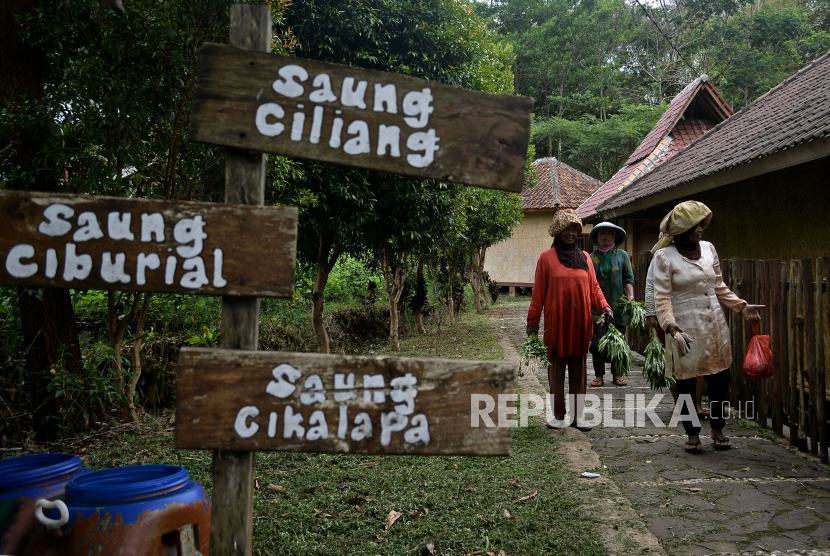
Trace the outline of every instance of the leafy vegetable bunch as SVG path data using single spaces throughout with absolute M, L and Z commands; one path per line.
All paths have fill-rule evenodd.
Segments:
M 627 343 L 622 335 L 615 326 L 611 325 L 599 341 L 598 350 L 603 358 L 612 362 L 618 372 L 618 376 L 628 376 L 631 368 L 631 354 Z
M 651 339 L 644 352 L 645 357 L 645 361 L 643 369 L 643 374 L 650 388 L 654 390 L 661 390 L 664 388 L 672 389 L 675 384 L 675 379 L 671 376 L 666 376 L 665 361 L 665 350 L 656 333 L 653 333 Z

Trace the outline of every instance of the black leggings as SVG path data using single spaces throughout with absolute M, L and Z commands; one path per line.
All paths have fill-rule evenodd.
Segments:
M 606 360 L 601 357 L 598 352 L 592 352 L 592 360 L 594 372 L 596 377 L 603 377 L 605 374 L 605 363 L 611 363 L 611 373 L 614 378 L 620 374 L 615 364 L 610 360 Z M 625 326 L 613 325 L 624 335 L 625 333 Z M 595 336 L 600 333 L 600 328 L 595 326 Z
M 710 421 L 712 430 L 722 430 L 725 425 L 725 418 L 722 404 L 727 401 L 729 382 L 729 368 L 716 374 L 704 375 L 708 388 Z M 681 404 L 681 414 L 684 418 L 683 425 L 687 435 L 696 435 L 700 433 L 701 429 L 688 420 L 692 411 L 696 411 L 695 402 L 697 377 L 677 381 L 678 401 L 685 394 L 691 397 L 691 403 Z

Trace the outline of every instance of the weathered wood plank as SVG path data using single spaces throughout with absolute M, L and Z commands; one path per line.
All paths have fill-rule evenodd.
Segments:
M 817 405 L 816 410 L 816 418 L 818 431 L 819 455 L 822 461 L 826 463 L 828 459 L 826 416 L 826 400 L 825 331 L 826 324 L 825 319 L 827 296 L 822 286 L 827 273 L 824 259 L 818 258 L 816 262 L 816 270 L 815 274 L 816 282 L 816 303 L 815 307 L 816 321 L 816 339 L 814 373 L 817 381 L 815 401 Z
M 414 176 L 519 192 L 523 187 L 533 99 L 527 97 L 486 94 L 406 76 L 207 43 L 201 52 L 188 137 L 195 141 Z
M 770 298 L 770 308 L 769 312 L 770 318 L 770 324 L 771 344 L 773 352 L 773 358 L 774 372 L 771 386 L 773 391 L 771 404 L 772 414 L 772 428 L 778 434 L 783 434 L 783 421 L 786 368 L 781 350 L 782 344 L 781 338 L 782 332 L 782 309 L 781 274 L 782 270 L 780 260 L 769 260 Z
M 814 455 L 818 455 L 818 436 L 817 413 L 818 400 L 822 398 L 817 391 L 818 382 L 815 367 L 815 295 L 813 288 L 814 272 L 812 259 L 802 259 L 802 282 L 804 315 L 804 362 L 803 367 L 806 372 L 806 379 L 809 390 L 807 400 L 809 415 L 810 453 Z
M 797 446 L 799 437 L 800 413 L 799 396 L 800 386 L 798 365 L 797 334 L 797 294 L 800 282 L 798 275 L 798 261 L 790 259 L 789 266 L 788 295 L 788 323 L 787 327 L 788 335 L 788 377 L 790 388 L 790 410 L 788 415 L 790 430 L 790 437 L 789 441 L 791 446 Z
M 140 291 L 236 296 L 293 297 L 297 226 L 297 208 L 247 207 L 204 203 L 125 198 L 0 191 L 0 283 L 44 287 L 69 287 L 79 289 L 124 289 Z
M 755 263 L 755 276 L 757 288 L 756 302 L 765 306 L 760 312 L 761 316 L 761 322 L 759 328 L 759 333 L 769 335 L 770 333 L 769 320 L 768 277 L 768 262 L 764 260 L 757 260 Z M 757 421 L 761 427 L 767 428 L 767 411 L 768 405 L 767 386 L 770 379 L 763 379 L 758 381 L 756 386 L 758 405 Z
M 250 556 L 252 552 L 253 506 L 255 475 L 255 453 L 248 451 L 227 451 L 215 450 L 213 456 L 213 501 L 211 539 L 212 554 Z M 229 149 L 226 156 L 225 181 L 225 203 L 241 205 L 262 205 L 264 201 L 265 154 Z M 260 300 L 258 296 L 242 298 L 223 297 L 221 347 L 229 350 L 254 350 L 258 349 Z M 272 29 L 271 9 L 265 5 L 245 5 L 235 4 L 231 6 L 230 42 L 237 47 L 267 52 L 270 48 Z M 261 265 L 262 259 L 248 258 L 248 270 Z
M 508 426 L 490 426 L 474 417 L 472 408 L 486 408 L 485 397 L 480 405 L 474 395 L 490 396 L 492 400 L 515 393 L 515 366 L 510 363 L 408 358 L 376 357 L 186 348 L 180 350 L 175 447 L 191 449 L 259 450 L 388 454 L 485 455 L 509 455 L 512 429 Z M 497 407 L 488 414 L 494 425 L 507 415 Z
M 797 372 L 799 388 L 799 427 L 798 450 L 808 452 L 809 421 L 807 415 L 809 400 L 809 394 L 805 391 L 808 386 L 805 374 L 806 364 L 804 349 L 805 340 L 804 315 L 804 300 L 806 295 L 803 282 L 803 261 L 799 260 L 796 270 L 796 281 L 793 285 L 796 289 L 796 346 Z

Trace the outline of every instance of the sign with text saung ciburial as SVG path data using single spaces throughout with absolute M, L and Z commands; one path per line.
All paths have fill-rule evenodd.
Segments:
M 259 297 L 289 297 L 293 294 L 298 209 L 73 195 L 63 195 L 7 191 L 0 193 L 0 283 L 48 287 L 66 287 L 80 289 L 126 290 Z
M 508 427 L 471 427 L 471 394 L 497 395 L 515 392 L 515 366 L 506 362 L 496 362 L 334 355 L 189 348 L 181 348 L 179 359 L 175 447 L 186 449 L 255 450 L 389 454 L 509 455 L 512 429 Z
M 395 74 L 246 50 L 208 43 L 202 49 L 189 128 L 190 140 L 414 176 L 519 192 L 524 182 L 533 100 L 527 97 L 487 94 Z

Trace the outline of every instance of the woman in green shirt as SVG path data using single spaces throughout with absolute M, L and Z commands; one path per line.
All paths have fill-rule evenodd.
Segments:
M 620 299 L 624 294 L 629 300 L 634 301 L 634 280 L 633 269 L 628 254 L 618 247 L 625 242 L 626 232 L 620 227 L 608 222 L 603 222 L 593 228 L 589 236 L 596 248 L 591 256 L 598 282 L 607 302 L 611 306 L 614 316 L 611 322 L 623 334 L 629 318 L 619 307 Z M 590 385 L 597 388 L 604 384 L 605 365 L 607 361 L 601 358 L 598 353 L 592 353 L 593 364 L 596 378 Z M 612 384 L 623 386 L 627 384 L 626 380 L 618 375 L 615 365 L 611 363 Z M 599 333 L 601 327 L 597 327 L 595 334 Z M 595 317 L 599 317 L 598 313 L 594 312 Z

